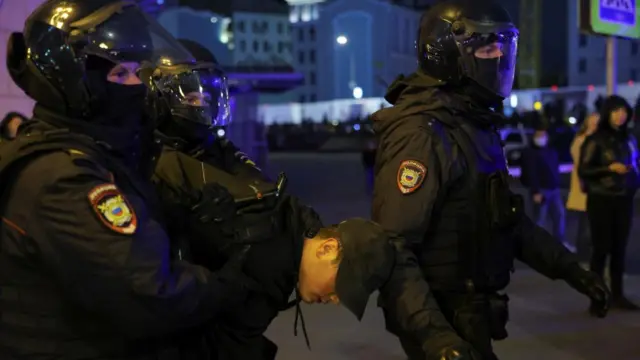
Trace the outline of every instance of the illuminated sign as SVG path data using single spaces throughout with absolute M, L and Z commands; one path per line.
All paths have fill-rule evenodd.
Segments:
M 584 31 L 601 35 L 627 38 L 640 39 L 640 0 L 579 0 L 579 11 L 580 29 Z

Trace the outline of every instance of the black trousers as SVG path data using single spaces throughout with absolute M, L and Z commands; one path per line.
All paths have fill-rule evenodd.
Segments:
M 587 211 L 591 233 L 592 251 L 590 266 L 591 270 L 602 276 L 607 259 L 609 257 L 609 265 L 612 295 L 618 297 L 623 295 L 623 277 L 625 269 L 626 251 L 633 215 L 633 196 L 611 196 L 595 194 L 589 194 L 587 200 Z

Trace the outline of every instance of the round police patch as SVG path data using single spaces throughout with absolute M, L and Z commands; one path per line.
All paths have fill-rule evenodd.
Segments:
M 427 167 L 418 161 L 412 160 L 405 160 L 400 165 L 397 176 L 397 184 L 400 191 L 404 194 L 408 194 L 414 192 L 422 185 L 427 173 Z
M 137 228 L 137 217 L 133 210 L 124 196 L 114 184 L 102 184 L 93 188 L 88 195 L 89 202 L 101 221 L 110 229 L 116 232 L 127 235 L 134 234 Z

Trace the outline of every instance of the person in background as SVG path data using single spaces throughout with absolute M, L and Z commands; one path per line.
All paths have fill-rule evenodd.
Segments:
M 522 183 L 529 189 L 534 206 L 534 218 L 539 226 L 543 226 L 547 220 L 551 220 L 552 226 L 552 233 L 558 239 L 571 251 L 575 251 L 574 247 L 565 241 L 565 213 L 560 184 L 559 159 L 556 150 L 548 146 L 548 132 L 544 129 L 539 129 L 534 134 L 532 146 L 528 148 L 523 152 L 522 163 Z
M 632 114 L 632 108 L 624 98 L 614 95 L 604 100 L 600 113 L 600 120 L 596 131 L 584 140 L 581 151 L 578 173 L 585 186 L 587 196 L 586 207 L 590 228 L 593 248 L 590 265 L 591 271 L 603 276 L 607 258 L 609 258 L 612 298 L 612 307 L 625 310 L 636 310 L 640 308 L 624 296 L 623 279 L 625 268 L 626 250 L 633 217 L 633 199 L 639 185 L 638 154 L 637 140 L 628 132 L 628 124 Z
M 581 181 L 578 174 L 578 167 L 580 156 L 581 148 L 586 138 L 591 135 L 596 131 L 600 117 L 598 113 L 593 113 L 586 118 L 577 133 L 571 145 L 570 151 L 573 161 L 573 168 L 571 174 L 571 179 L 569 193 L 566 205 L 567 209 L 574 212 L 578 215 L 577 229 L 575 241 L 575 244 L 578 249 L 581 249 L 588 234 L 588 220 L 586 210 L 587 196 L 583 189 Z
M 25 116 L 20 113 L 16 112 L 8 112 L 5 116 L 0 123 L 0 139 L 5 140 L 11 140 L 15 138 L 17 134 L 18 129 L 21 124 L 27 120 Z
M 371 195 L 373 192 L 374 176 L 374 167 L 377 147 L 377 143 L 375 139 L 371 139 L 366 143 L 366 147 L 362 153 L 362 161 L 363 167 L 365 171 L 366 181 L 366 190 L 368 195 Z

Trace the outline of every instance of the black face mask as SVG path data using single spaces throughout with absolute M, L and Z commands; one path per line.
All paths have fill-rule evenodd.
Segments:
M 145 97 L 147 93 L 147 88 L 144 84 L 132 85 L 126 85 L 108 82 L 105 85 L 104 101 L 103 99 L 97 118 L 98 124 L 125 129 L 138 129 L 142 127 L 145 109 Z

